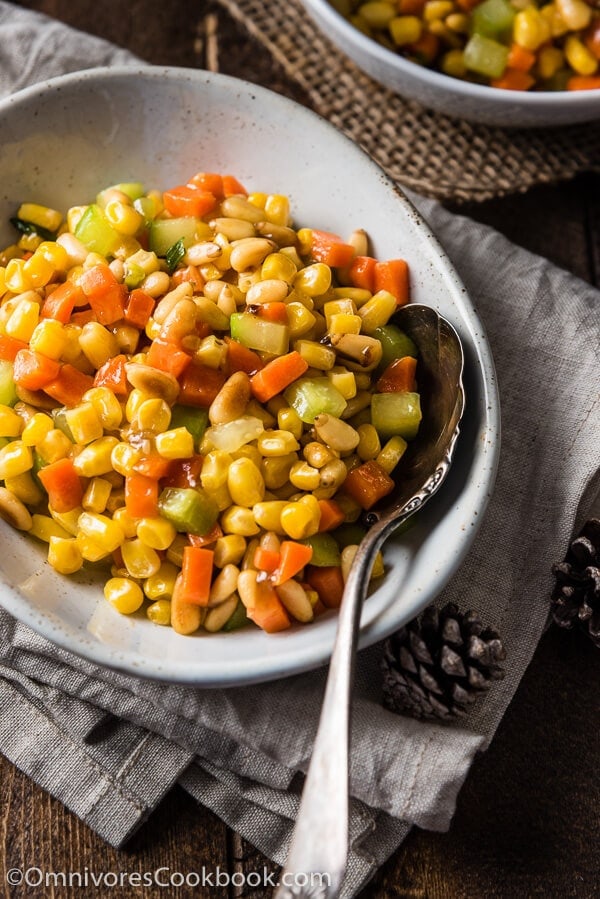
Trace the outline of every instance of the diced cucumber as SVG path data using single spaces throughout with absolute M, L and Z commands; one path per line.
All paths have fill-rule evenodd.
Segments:
M 385 438 L 398 435 L 407 440 L 415 439 L 422 416 L 420 405 L 420 397 L 418 393 L 410 392 L 397 393 L 393 392 L 373 394 L 371 405 L 371 420 L 378 433 Z
M 101 209 L 97 204 L 91 204 L 86 210 L 75 228 L 75 235 L 86 247 L 89 251 L 98 253 L 103 256 L 110 257 L 116 248 L 122 241 L 122 237 L 109 223 Z
M 416 358 L 418 355 L 418 349 L 410 337 L 394 324 L 387 324 L 374 330 L 372 336 L 377 338 L 380 342 L 382 346 L 382 358 L 377 370 L 383 370 L 393 361 L 404 356 L 411 356 Z
M 281 323 L 268 321 L 250 313 L 233 313 L 230 318 L 230 327 L 231 337 L 237 340 L 246 347 L 279 356 L 288 352 L 289 346 L 289 327 Z
M 464 50 L 463 55 L 466 68 L 476 73 L 492 78 L 500 78 L 503 74 L 506 67 L 509 51 L 507 47 L 496 41 L 476 33 L 471 36 Z
M 367 532 L 365 528 L 356 523 L 343 523 L 331 533 L 341 549 L 349 545 L 359 545 Z
M 113 190 L 117 190 L 126 195 L 132 202 L 139 199 L 144 196 L 145 192 L 144 185 L 139 182 L 122 182 L 113 185 L 101 191 L 96 198 L 96 202 L 101 206 L 105 206 L 105 198 L 108 191 Z
M 198 535 L 203 535 L 209 532 L 217 521 L 219 511 L 215 502 L 201 489 L 185 488 L 165 488 L 160 495 L 158 503 L 160 515 L 175 525 L 176 531 Z
M 150 223 L 149 238 L 149 248 L 160 257 L 164 257 L 169 249 L 181 239 L 186 248 L 194 243 L 212 236 L 212 232 L 208 225 L 196 217 L 180 217 L 174 218 L 155 219 Z
M 515 10 L 507 0 L 483 0 L 483 2 L 476 6 L 471 13 L 471 32 L 503 42 L 510 40 L 513 22 L 516 14 Z
M 340 551 L 337 543 L 333 536 L 327 533 L 317 533 L 309 537 L 301 540 L 300 542 L 311 547 L 313 551 L 309 564 L 319 567 L 340 566 Z
M 284 391 L 284 398 L 295 410 L 303 422 L 312 424 L 318 414 L 327 413 L 337 418 L 341 416 L 347 404 L 346 400 L 327 378 L 300 378 Z
M 208 411 L 204 409 L 188 407 L 180 405 L 173 405 L 171 412 L 170 428 L 173 429 L 181 427 L 185 427 L 194 439 L 195 446 L 197 449 L 208 424 Z
M 14 381 L 14 368 L 13 363 L 7 360 L 0 360 L 0 404 L 8 406 L 14 406 L 18 399 Z

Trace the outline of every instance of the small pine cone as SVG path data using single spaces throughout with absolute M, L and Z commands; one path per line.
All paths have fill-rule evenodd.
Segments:
M 578 626 L 584 630 L 596 646 L 600 647 L 600 519 L 591 519 L 586 522 L 578 536 L 570 542 L 564 561 L 553 565 L 552 572 L 555 578 L 555 585 L 551 595 L 551 612 L 553 621 L 560 627 L 568 629 Z
M 488 690 L 494 680 L 500 679 L 505 675 L 499 663 L 505 659 L 506 653 L 498 634 L 490 629 L 485 629 L 477 613 L 472 611 L 460 613 L 457 606 L 449 603 L 440 611 L 430 605 L 421 615 L 392 635 L 385 643 L 382 664 L 384 704 L 391 711 L 427 719 L 439 718 L 444 719 L 463 716 L 480 693 Z

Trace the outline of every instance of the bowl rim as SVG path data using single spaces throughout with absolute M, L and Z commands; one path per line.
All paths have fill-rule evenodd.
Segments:
M 157 66 L 142 63 L 107 68 L 99 67 L 68 73 L 25 88 L 0 100 L 0 112 L 63 87 L 76 87 L 79 83 L 96 82 L 106 85 L 112 81 L 142 77 L 155 81 L 198 82 L 206 87 L 213 83 L 235 92 L 244 91 L 289 110 L 291 106 L 295 114 L 346 146 L 348 152 L 363 160 L 394 195 L 413 224 L 419 246 L 428 250 L 428 258 L 439 268 L 463 326 L 469 331 L 481 400 L 482 418 L 480 430 L 488 436 L 478 448 L 478 490 L 475 516 L 459 547 L 437 571 L 434 597 L 444 588 L 460 566 L 482 524 L 495 482 L 500 456 L 500 405 L 495 368 L 490 346 L 482 323 L 466 290 L 451 261 L 423 217 L 404 192 L 368 153 L 321 115 L 289 98 L 272 90 L 232 76 L 183 67 Z M 9 613 L 60 648 L 88 662 L 103 668 L 154 681 L 206 688 L 222 688 L 277 680 L 319 668 L 328 663 L 334 640 L 324 635 L 313 643 L 307 641 L 293 654 L 292 665 L 278 657 L 258 656 L 249 660 L 228 660 L 227 670 L 214 671 L 198 658 L 198 667 L 190 671 L 186 660 L 170 659 L 166 669 L 136 652 L 129 651 L 127 658 L 109 644 L 84 636 L 73 626 L 57 625 L 56 616 L 50 613 L 40 616 L 40 610 L 27 603 L 18 589 L 9 582 L 0 569 L 0 603 Z M 398 620 L 392 628 L 382 629 L 380 615 L 366 627 L 361 625 L 358 647 L 363 649 L 384 638 L 401 624 Z M 257 661 L 263 664 L 257 671 Z M 462 485 L 461 494 L 468 486 Z
M 519 106 L 530 107 L 538 106 L 577 109 L 588 106 L 593 99 L 599 101 L 598 112 L 600 117 L 600 88 L 582 91 L 538 91 L 534 92 L 522 91 L 518 92 L 465 81 L 407 60 L 361 32 L 349 22 L 326 0 L 301 0 L 307 7 L 324 20 L 334 33 L 338 31 L 360 53 L 375 59 L 379 57 L 389 66 L 398 71 L 423 82 L 432 88 L 452 91 L 465 98 L 486 100 L 493 96 L 500 106 L 508 105 L 513 107 L 517 101 Z

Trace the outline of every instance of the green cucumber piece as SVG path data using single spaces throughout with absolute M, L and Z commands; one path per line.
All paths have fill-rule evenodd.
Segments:
M 339 566 L 341 561 L 340 556 L 340 550 L 338 544 L 332 535 L 325 533 L 317 533 L 298 542 L 300 542 L 312 548 L 313 552 L 310 562 L 311 565 L 319 567 Z
M 181 427 L 185 427 L 194 439 L 195 448 L 198 448 L 200 442 L 208 425 L 208 411 L 204 409 L 179 405 L 172 406 L 171 415 L 170 428 L 173 429 Z
M 417 433 L 422 416 L 420 405 L 420 397 L 418 393 L 412 392 L 374 393 L 371 403 L 371 422 L 381 436 L 385 438 L 398 435 L 407 440 L 413 440 Z
M 0 360 L 0 404 L 8 406 L 14 406 L 18 399 L 14 381 L 14 367 L 12 362 L 7 360 Z
M 284 397 L 288 404 L 293 407 L 303 422 L 312 424 L 317 416 L 323 412 L 339 418 L 346 407 L 347 403 L 344 397 L 331 383 L 328 378 L 316 378 L 312 379 L 302 378 L 296 381 L 285 390 Z
M 463 52 L 464 63 L 467 69 L 474 72 L 492 79 L 499 78 L 503 75 L 506 67 L 509 51 L 508 47 L 488 37 L 475 33 L 470 38 Z
M 143 197 L 145 193 L 144 185 L 140 182 L 122 182 L 110 186 L 101 191 L 97 196 L 96 200 L 97 204 L 103 207 L 106 203 L 106 195 L 108 191 L 117 190 L 126 195 L 132 202 Z
M 178 532 L 188 533 L 202 536 L 208 533 L 216 523 L 219 511 L 215 502 L 200 489 L 186 488 L 165 488 L 160 495 L 158 503 L 160 515 L 172 523 Z
M 149 235 L 149 248 L 160 257 L 165 257 L 170 248 L 182 239 L 184 248 L 189 247 L 199 239 L 198 235 L 203 236 L 206 227 L 202 221 L 194 217 L 181 217 L 177 218 L 154 219 L 150 224 Z
M 382 348 L 382 358 L 377 371 L 382 371 L 393 361 L 404 356 L 410 356 L 417 358 L 418 354 L 418 350 L 415 344 L 409 336 L 394 324 L 387 324 L 374 330 L 372 336 L 376 338 L 380 341 Z
M 516 14 L 515 10 L 507 0 L 482 0 L 484 1 L 474 8 L 471 14 L 471 34 L 476 33 L 503 43 L 510 40 L 514 20 Z
M 122 237 L 109 223 L 101 209 L 97 204 L 90 204 L 75 228 L 74 234 L 86 247 L 89 251 L 98 253 L 105 257 L 111 256 L 116 248 L 122 241 Z
M 230 327 L 231 337 L 237 340 L 246 347 L 279 356 L 288 352 L 289 346 L 289 327 L 283 324 L 262 319 L 255 315 L 248 313 L 233 313 L 230 318 Z

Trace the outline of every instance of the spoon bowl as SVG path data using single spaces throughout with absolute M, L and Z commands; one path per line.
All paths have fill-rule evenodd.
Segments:
M 410 445 L 395 473 L 396 487 L 387 503 L 364 514 L 363 519 L 369 528 L 358 549 L 345 587 L 318 729 L 295 828 L 283 876 L 275 895 L 276 899 L 307 896 L 329 899 L 338 895 L 346 867 L 348 848 L 349 753 L 351 696 L 360 615 L 375 557 L 387 537 L 430 499 L 443 483 L 451 465 L 465 403 L 462 379 L 464 356 L 461 341 L 452 325 L 432 308 L 412 303 L 399 310 L 392 319 L 414 342 L 418 349 L 417 377 L 424 413 L 417 437 Z M 312 884 L 306 892 L 299 883 Z M 293 888 L 284 885 L 285 881 L 296 884 Z

